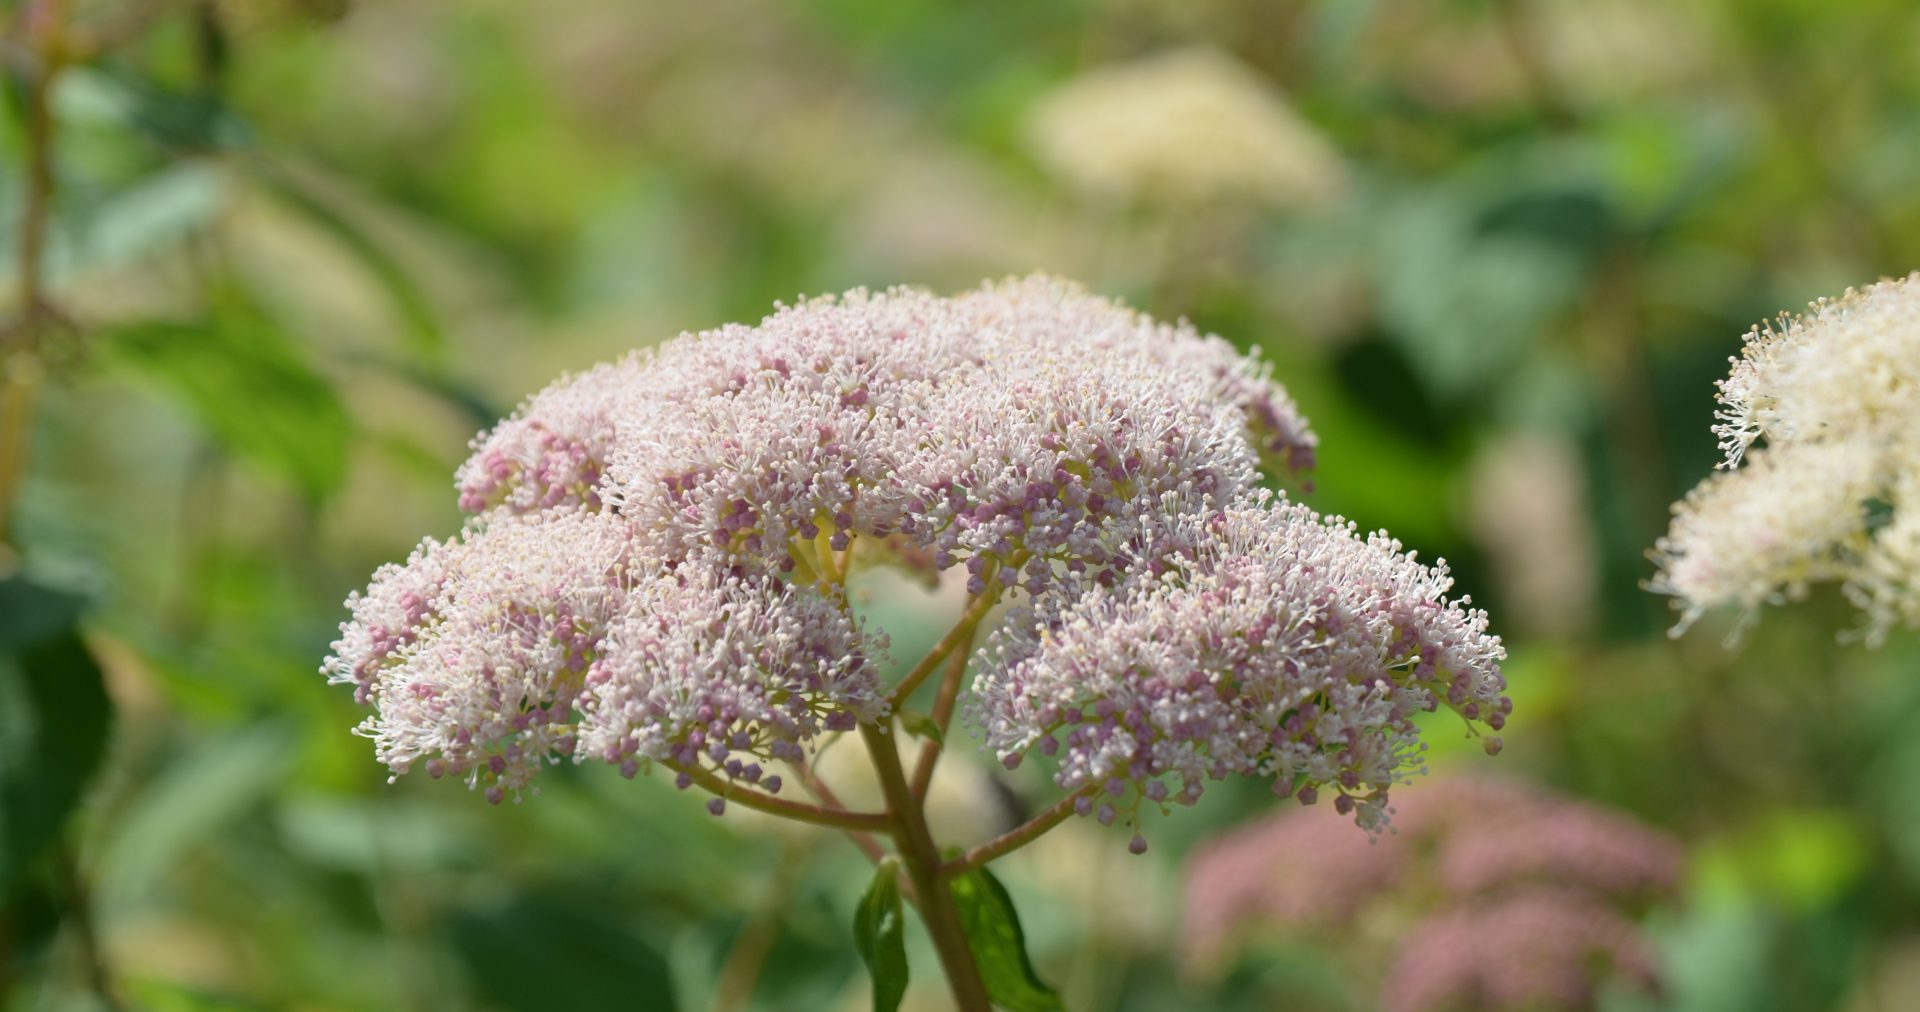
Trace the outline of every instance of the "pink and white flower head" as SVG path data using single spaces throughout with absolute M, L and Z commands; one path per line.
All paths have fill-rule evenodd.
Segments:
M 1027 748 L 1066 749 L 1061 785 L 1136 788 L 1136 800 L 1193 799 L 1207 777 L 1253 772 L 1310 798 L 1316 783 L 1336 783 L 1344 811 L 1357 797 L 1370 820 L 1418 752 L 1410 713 L 1444 703 L 1496 730 L 1504 720 L 1498 646 L 1481 616 L 1447 600 L 1446 570 L 1258 491 L 1264 465 L 1291 480 L 1312 463 L 1317 439 L 1264 364 L 1185 324 L 1162 324 L 1058 279 L 1032 276 L 945 298 L 909 288 L 814 299 L 782 307 L 761 323 L 692 334 L 552 385 L 480 440 L 458 478 L 461 506 L 476 513 L 467 536 L 376 574 L 324 669 L 377 708 L 367 727 L 396 773 L 431 753 L 444 771 L 512 790 L 545 758 L 604 759 L 631 774 L 653 761 L 714 772 L 767 791 L 760 762 L 799 758 L 820 733 L 888 720 L 887 692 L 875 680 L 887 639 L 852 616 L 843 582 L 856 538 L 966 572 L 970 594 L 1009 599 L 1008 627 L 992 644 L 972 704 L 994 750 L 1011 763 Z
M 1643 909 L 1676 893 L 1685 856 L 1679 840 L 1622 812 L 1517 783 L 1464 775 L 1441 776 L 1396 800 L 1392 832 L 1357 847 L 1350 827 L 1313 809 L 1271 814 L 1196 847 L 1186 867 L 1182 961 L 1195 976 L 1217 976 L 1264 937 L 1306 937 L 1348 950 L 1359 961 L 1385 970 L 1352 977 L 1378 992 L 1354 996 L 1370 1006 L 1396 1010 L 1590 1008 L 1611 982 L 1646 990 L 1657 984 L 1655 955 L 1634 919 Z
M 841 604 L 816 588 L 694 560 L 642 579 L 630 592 L 625 610 L 609 634 L 586 682 L 581 708 L 590 716 L 582 741 L 586 754 L 623 766 L 643 758 L 695 767 L 707 762 L 755 784 L 761 780 L 756 760 L 803 759 L 805 743 L 827 730 L 852 730 L 858 722 L 875 722 L 889 712 L 874 667 L 886 644 L 859 629 Z
M 383 567 L 365 596 L 349 599 L 355 617 L 345 625 L 325 668 L 333 680 L 356 684 L 356 696 L 375 708 L 358 731 L 374 740 L 377 757 L 399 775 L 423 760 L 431 776 L 462 776 L 475 786 L 485 783 L 492 801 L 523 788 L 546 759 L 572 753 L 579 731 L 575 706 L 608 628 L 625 606 L 633 563 L 624 522 L 611 515 L 569 512 L 521 516 L 503 515 L 446 543 L 426 541 L 404 567 Z
M 1033 748 L 1061 758 L 1054 780 L 1067 791 L 1099 785 L 1102 797 L 1087 800 L 1105 822 L 1144 803 L 1197 801 L 1206 782 L 1234 774 L 1270 777 L 1276 793 L 1311 802 L 1324 783 L 1337 788 L 1335 806 L 1371 828 L 1382 823 L 1388 788 L 1417 766 L 1422 745 L 1412 715 L 1447 704 L 1468 721 L 1498 731 L 1511 710 L 1498 665 L 1504 649 L 1486 630 L 1486 615 L 1444 598 L 1452 583 L 1443 564 L 1429 569 L 1382 533 L 1362 539 L 1351 524 L 1317 516 L 1305 507 L 1254 494 L 1216 513 L 1176 517 L 1157 554 L 1149 536 L 1132 573 L 1112 586 L 1090 585 L 1052 611 L 1005 630 L 976 686 L 976 712 L 990 748 L 1011 765 Z

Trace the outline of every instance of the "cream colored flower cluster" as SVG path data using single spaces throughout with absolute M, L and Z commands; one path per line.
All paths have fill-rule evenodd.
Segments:
M 1761 605 L 1800 597 L 1814 583 L 1837 582 L 1866 615 L 1866 637 L 1875 643 L 1896 625 L 1920 625 L 1920 413 L 1920 274 L 1880 283 L 1813 304 L 1805 314 L 1754 329 L 1728 378 L 1720 382 L 1718 425 L 1725 465 L 1676 505 L 1672 528 L 1654 549 L 1660 570 L 1651 587 L 1677 597 L 1684 627 L 1709 608 L 1732 604 L 1751 614 Z
M 1226 200 L 1263 202 L 1281 206 L 1308 205 L 1339 193 L 1343 177 L 1340 160 L 1323 136 L 1290 108 L 1254 70 L 1215 50 L 1195 49 L 1155 55 L 1131 63 L 1097 69 L 1071 81 L 1043 100 L 1029 123 L 1030 143 L 1041 162 L 1070 186 L 1091 197 L 1108 200 L 1186 204 Z

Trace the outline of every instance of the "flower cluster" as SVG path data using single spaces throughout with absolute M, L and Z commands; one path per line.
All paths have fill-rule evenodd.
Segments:
M 1198 848 L 1187 866 L 1185 960 L 1196 971 L 1220 967 L 1248 935 L 1296 933 L 1319 938 L 1346 933 L 1359 937 L 1383 922 L 1407 925 L 1388 944 L 1377 1002 L 1389 1010 L 1590 1008 L 1600 985 L 1612 977 L 1649 985 L 1654 963 L 1630 915 L 1675 890 L 1682 851 L 1676 841 L 1624 814 L 1499 780 L 1456 776 L 1438 779 L 1395 803 L 1394 833 L 1358 847 L 1343 823 L 1307 812 L 1279 814 L 1225 835 Z
M 425 760 L 430 773 L 461 775 L 499 801 L 547 761 L 601 759 L 632 775 L 651 762 L 777 792 L 771 761 L 797 761 L 821 734 L 887 719 L 887 694 L 876 679 L 887 640 L 852 617 L 845 585 L 849 566 L 887 557 L 964 570 L 972 597 L 1013 604 L 987 648 L 972 707 L 1004 762 L 1032 747 L 1065 754 L 1061 786 L 1098 785 L 1148 801 L 1193 800 L 1207 777 L 1256 772 L 1309 800 L 1317 783 L 1337 783 L 1340 807 L 1378 816 L 1387 786 L 1416 760 L 1412 712 L 1445 704 L 1497 731 L 1508 709 L 1485 616 L 1448 601 L 1445 566 L 1427 568 L 1382 534 L 1368 538 L 1258 490 L 1264 467 L 1291 479 L 1312 464 L 1317 440 L 1264 363 L 1184 324 L 1164 325 L 1055 279 L 1034 276 L 944 298 L 910 288 L 802 301 L 759 323 L 690 335 L 556 383 L 480 439 L 456 479 L 469 530 L 375 575 L 324 668 L 376 709 L 364 728 L 396 775 Z
M 444 544 L 428 539 L 404 566 L 383 567 L 365 594 L 348 599 L 353 614 L 323 669 L 333 681 L 354 683 L 357 698 L 377 709 L 359 730 L 374 740 L 378 758 L 399 774 L 424 760 L 430 776 L 454 775 L 485 783 L 492 801 L 521 788 L 548 757 L 573 753 L 577 740 L 575 707 L 610 625 L 622 609 L 629 578 L 628 546 L 615 518 L 579 513 L 505 518 Z
M 1417 762 L 1422 747 L 1412 715 L 1443 704 L 1497 731 L 1512 708 L 1498 666 L 1504 650 L 1486 631 L 1486 615 L 1444 598 L 1452 583 L 1443 564 L 1429 569 L 1382 533 L 1361 539 L 1351 524 L 1253 495 L 1212 514 L 1176 514 L 1165 533 L 1141 545 L 1142 575 L 1114 586 L 1093 585 L 1028 623 L 1008 628 L 976 686 L 976 707 L 989 746 L 1011 763 L 1033 748 L 1062 756 L 1055 781 L 1069 791 L 1098 786 L 1101 799 L 1082 798 L 1106 822 L 1144 802 L 1193 802 L 1207 780 L 1238 774 L 1271 776 L 1275 792 L 1312 803 L 1320 783 L 1336 786 L 1335 808 L 1377 827 L 1385 810 L 1388 788 Z
M 614 514 L 576 510 L 497 517 L 450 543 L 426 542 L 404 566 L 383 567 L 366 593 L 349 599 L 352 616 L 323 669 L 333 681 L 355 684 L 356 698 L 376 708 L 359 730 L 375 741 L 376 755 L 398 775 L 423 761 L 429 776 L 462 776 L 496 803 L 525 787 L 543 763 L 566 757 L 602 757 L 632 775 L 644 759 L 713 767 L 758 782 L 756 759 L 792 756 L 824 727 L 846 727 L 884 712 L 883 698 L 867 658 L 884 645 L 871 642 L 816 590 L 692 563 L 666 568 L 636 557 L 630 526 Z
M 721 566 L 689 564 L 650 576 L 630 592 L 623 621 L 606 637 L 602 657 L 585 678 L 583 707 L 594 719 L 581 738 L 587 753 L 624 765 L 639 756 L 697 767 L 703 758 L 734 776 L 758 784 L 761 775 L 750 757 L 796 760 L 804 754 L 800 744 L 827 730 L 849 730 L 886 712 L 871 661 L 886 645 L 857 629 L 844 609 L 813 587 L 742 575 Z
M 1040 161 L 1076 189 L 1099 199 L 1187 204 L 1216 200 L 1257 201 L 1280 205 L 1305 205 L 1336 195 L 1344 182 L 1338 158 L 1326 140 L 1294 112 L 1253 69 L 1216 50 L 1196 49 L 1156 55 L 1132 63 L 1094 70 L 1064 85 L 1040 104 L 1030 125 L 1031 142 Z
M 1719 434 L 1726 466 L 1677 503 L 1672 528 L 1654 550 L 1661 568 L 1652 588 L 1678 597 L 1683 628 L 1708 608 L 1734 604 L 1750 614 L 1762 605 L 1800 596 L 1815 582 L 1838 582 L 1867 615 L 1867 636 L 1876 641 L 1896 624 L 1920 625 L 1920 442 L 1915 439 L 1920 409 L 1920 274 L 1848 292 L 1838 300 L 1814 303 L 1806 314 L 1753 330 L 1729 377 L 1719 383 Z

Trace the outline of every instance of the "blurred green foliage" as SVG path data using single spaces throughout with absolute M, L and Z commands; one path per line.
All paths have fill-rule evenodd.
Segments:
M 25 441 L 28 465 L 6 529 L 19 571 L 0 586 L 0 1003 L 29 1008 L 235 1009 L 862 1008 L 867 985 L 850 929 L 868 866 L 839 840 L 711 816 L 664 784 L 563 768 L 527 804 L 496 811 L 454 784 L 384 782 L 347 695 L 316 675 L 347 593 L 423 536 L 457 528 L 450 476 L 472 434 L 558 374 L 685 330 L 755 318 L 796 294 L 907 282 L 958 290 L 986 277 L 1046 269 L 1262 350 L 1323 436 L 1313 503 L 1444 558 L 1510 643 L 1516 713 L 1498 761 L 1437 725 L 1435 762 L 1490 767 L 1624 807 L 1688 839 L 1694 866 L 1684 901 L 1653 916 L 1669 985 L 1653 1006 L 1687 1009 L 1892 1009 L 1920 1004 L 1920 647 L 1909 634 L 1875 653 L 1834 640 L 1850 613 L 1826 596 L 1772 613 L 1730 648 L 1731 615 L 1670 642 L 1665 604 L 1640 589 L 1670 504 L 1713 465 L 1712 385 L 1754 321 L 1920 263 L 1920 12 L 1905 0 L 1245 0 L 548 2 L 186 0 L 162 4 L 112 51 L 65 70 L 50 97 L 55 195 L 45 254 L 46 295 L 67 321 L 35 349 L 47 372 Z M 1304 209 L 1104 203 L 1075 196 L 1029 156 L 1027 116 L 1040 96 L 1090 67 L 1190 45 L 1226 50 L 1257 70 L 1341 153 L 1344 195 Z M 1263 784 L 1223 785 L 1130 858 L 1122 831 L 1060 833 L 1001 865 L 1040 973 L 1077 1008 L 1366 1006 L 1305 951 L 1272 951 L 1205 990 L 1175 972 L 1177 864 L 1195 840 L 1274 804 Z M 29 187 L 32 0 L 10 5 L 0 132 L 0 268 L 11 300 Z M 909 917 L 910 1007 L 940 1007 L 936 959 Z M 873 602 L 903 648 L 934 637 L 944 618 L 884 597 Z M 995 803 L 1028 810 L 1051 800 L 1044 783 L 1004 775 Z M 106 23 L 144 0 L 73 0 L 76 24 Z

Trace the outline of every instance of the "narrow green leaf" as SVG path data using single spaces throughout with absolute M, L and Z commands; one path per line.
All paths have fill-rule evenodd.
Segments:
M 430 360 L 437 357 L 444 349 L 443 333 L 429 298 L 403 266 L 364 229 L 313 187 L 306 185 L 268 163 L 256 163 L 261 179 L 292 208 L 305 215 L 355 257 L 370 276 L 382 289 L 406 325 L 414 352 Z
M 201 741 L 174 759 L 143 789 L 130 807 L 118 815 L 97 862 L 96 896 L 108 907 L 140 901 L 161 878 L 197 849 L 214 841 L 268 797 L 292 761 L 295 741 L 286 724 L 278 721 L 263 721 Z
M 1056 1012 L 1064 1008 L 1056 992 L 1039 978 L 1027 954 L 1025 940 L 1011 898 L 1003 886 L 984 866 L 965 873 L 950 882 L 953 898 L 991 1001 L 1011 1012 Z
M 937 744 L 944 744 L 942 731 L 930 715 L 918 710 L 903 707 L 898 712 L 899 719 L 904 729 L 918 737 L 931 740 Z
M 78 598 L 16 577 L 0 582 L 0 894 L 55 840 L 102 759 L 112 714 L 99 667 L 73 623 L 81 608 Z
M 904 921 L 898 880 L 899 868 L 897 860 L 890 857 L 880 863 L 855 912 L 854 929 L 857 948 L 873 979 L 873 1007 L 876 1012 L 893 1012 L 901 1003 L 910 976 L 904 945 Z
M 212 224 L 228 203 L 228 179 L 223 167 L 203 160 L 173 164 L 138 178 L 87 206 L 75 200 L 61 207 L 56 230 L 49 236 L 46 270 L 55 279 L 106 271 L 169 252 Z M 12 264 L 12 251 L 0 252 L 0 263 Z
M 318 499 L 339 486 L 345 474 L 352 422 L 329 381 L 307 365 L 291 338 L 270 321 L 253 314 L 230 310 L 198 323 L 145 322 L 112 329 L 100 334 L 100 345 L 109 363 L 170 394 L 219 442 L 245 462 L 295 483 L 308 496 Z

